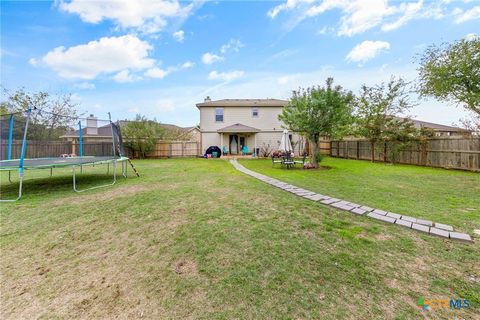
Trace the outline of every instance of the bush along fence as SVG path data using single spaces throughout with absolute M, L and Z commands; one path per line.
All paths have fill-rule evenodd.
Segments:
M 457 169 L 480 172 L 480 137 L 432 137 L 423 142 L 412 142 L 404 149 L 397 152 L 391 152 L 395 147 L 393 143 L 388 141 L 379 142 L 374 145 L 374 161 L 385 162 L 391 162 L 452 169 Z M 330 156 L 335 157 L 363 160 L 372 160 L 371 143 L 363 139 L 332 140 L 331 145 Z

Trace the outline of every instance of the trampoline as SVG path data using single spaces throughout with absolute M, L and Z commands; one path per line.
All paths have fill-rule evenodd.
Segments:
M 62 122 L 58 122 L 59 115 L 55 117 L 58 128 L 53 131 L 53 125 L 31 123 L 32 114 L 39 111 L 30 109 L 25 112 L 14 113 L 6 115 L 0 115 L 0 128 L 1 132 L 0 147 L 0 173 L 8 171 L 8 179 L 12 184 L 11 173 L 17 171 L 19 187 L 18 197 L 14 199 L 0 199 L 0 202 L 13 202 L 19 200 L 22 196 L 24 170 L 50 169 L 50 176 L 52 176 L 54 168 L 72 168 L 73 191 L 80 192 L 110 186 L 116 183 L 117 177 L 117 163 L 121 164 L 122 175 L 126 178 L 129 163 L 137 175 L 138 174 L 128 158 L 124 154 L 123 144 L 119 125 L 107 120 L 99 120 L 93 117 L 83 119 L 77 118 L 67 119 Z M 97 165 L 107 165 L 107 175 L 110 171 L 110 166 L 113 166 L 113 181 L 107 184 L 95 186 L 80 190 L 77 186 L 76 179 L 78 168 L 81 173 L 84 166 L 95 166 Z M 89 139 L 101 137 L 101 142 L 85 143 L 84 135 Z M 50 119 L 45 111 L 44 114 L 36 115 L 37 119 L 42 117 Z M 98 126 L 99 122 L 106 124 Z M 51 132 L 55 134 L 46 135 Z

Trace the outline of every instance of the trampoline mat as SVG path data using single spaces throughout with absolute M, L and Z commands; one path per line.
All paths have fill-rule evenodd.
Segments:
M 84 156 L 86 157 L 52 158 L 44 158 L 24 159 L 24 169 L 48 168 L 55 167 L 75 166 L 91 164 L 102 163 L 107 163 L 112 162 L 115 160 L 120 161 L 124 161 L 128 159 L 125 157 L 101 156 Z M 12 160 L 4 160 L 0 161 L 0 170 L 17 170 L 20 163 L 20 159 L 14 159 Z

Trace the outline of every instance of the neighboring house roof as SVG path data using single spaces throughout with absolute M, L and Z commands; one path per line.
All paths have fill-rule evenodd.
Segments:
M 90 137 L 94 137 L 103 138 L 110 137 L 111 139 L 112 133 L 110 124 L 108 124 L 97 128 L 97 134 L 87 134 L 87 128 L 82 128 L 82 137 L 86 138 Z M 60 137 L 62 138 L 74 138 L 79 136 L 79 130 L 73 130 L 68 132 L 64 135 Z
M 226 107 L 230 106 L 235 107 L 282 107 L 288 104 L 288 101 L 284 100 L 276 99 L 223 99 L 221 100 L 210 101 L 206 100 L 205 102 L 196 104 L 197 108 L 204 107 Z
M 217 132 L 222 133 L 248 133 L 259 132 L 262 130 L 255 128 L 251 127 L 238 123 L 237 124 L 231 125 L 217 130 Z
M 98 134 L 86 134 L 87 128 L 82 128 L 82 137 L 86 138 L 90 137 L 101 138 L 107 138 L 112 136 L 111 125 L 109 124 L 102 126 L 98 127 Z M 173 130 L 182 131 L 186 134 L 198 127 L 181 127 L 176 125 L 170 124 L 160 123 L 159 125 L 165 129 L 169 130 Z M 71 130 L 60 138 L 77 138 L 79 135 L 79 130 Z M 124 126 L 130 121 L 123 120 L 118 121 L 120 128 Z
M 414 119 L 410 119 L 410 120 L 415 128 L 419 129 L 422 127 L 429 128 L 435 131 L 439 131 L 460 132 L 466 132 L 464 133 L 470 132 L 470 130 L 453 126 L 450 126 L 439 124 L 423 121 Z M 400 119 L 406 119 L 404 118 L 396 117 Z

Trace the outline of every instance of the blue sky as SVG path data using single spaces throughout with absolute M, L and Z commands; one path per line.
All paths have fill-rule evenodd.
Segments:
M 372 85 L 389 79 L 391 74 L 415 80 L 417 67 L 414 57 L 430 44 L 452 41 L 480 33 L 480 1 L 436 1 L 332 0 L 246 1 L 200 1 L 186 2 L 155 0 L 122 1 L 1 1 L 1 85 L 9 89 L 24 87 L 29 91 L 46 90 L 53 93 L 72 93 L 82 111 L 104 117 L 109 110 L 115 119 L 133 118 L 138 112 L 163 122 L 187 126 L 199 123 L 199 116 L 195 105 L 208 95 L 213 99 L 232 98 L 288 98 L 293 90 L 299 87 L 322 84 L 328 76 L 334 77 L 336 83 L 357 93 L 362 83 Z M 418 105 L 409 114 L 421 120 L 450 124 L 467 115 L 462 109 L 430 99 L 418 101 Z

